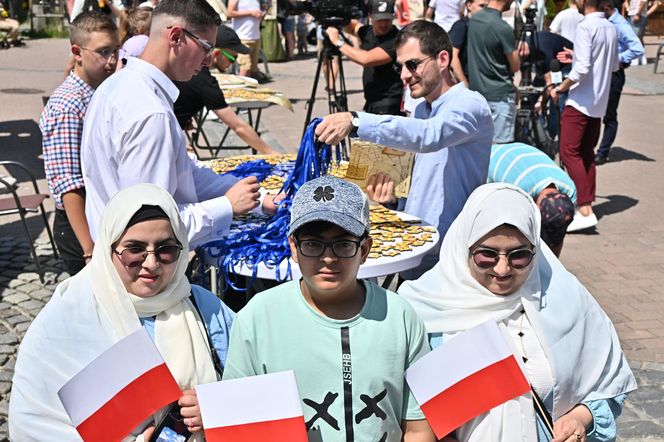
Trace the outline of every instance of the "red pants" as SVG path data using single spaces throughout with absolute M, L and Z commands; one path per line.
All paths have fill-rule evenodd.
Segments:
M 560 156 L 566 170 L 577 187 L 577 206 L 588 204 L 595 200 L 596 177 L 596 167 L 594 159 L 594 150 L 599 138 L 601 126 L 601 118 L 594 118 L 587 116 L 572 106 L 566 106 L 562 114 L 560 141 Z

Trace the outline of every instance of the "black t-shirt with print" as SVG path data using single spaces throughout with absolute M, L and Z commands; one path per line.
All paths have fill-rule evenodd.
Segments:
M 360 28 L 358 33 L 361 43 L 360 48 L 367 51 L 380 47 L 390 56 L 391 61 L 381 66 L 364 67 L 363 76 L 364 97 L 366 101 L 365 110 L 377 113 L 387 113 L 378 111 L 383 108 L 388 109 L 396 109 L 397 114 L 403 93 L 403 85 L 399 75 L 394 70 L 393 66 L 396 61 L 395 41 L 398 31 L 394 25 L 387 34 L 380 36 L 375 36 L 371 25 L 367 25 Z

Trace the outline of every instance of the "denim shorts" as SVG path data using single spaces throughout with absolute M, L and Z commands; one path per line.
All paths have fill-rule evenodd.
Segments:
M 516 104 L 515 102 L 516 98 L 515 94 L 509 94 L 504 101 L 488 101 L 491 112 L 494 125 L 494 138 L 493 142 L 501 144 L 513 142 L 515 138 Z

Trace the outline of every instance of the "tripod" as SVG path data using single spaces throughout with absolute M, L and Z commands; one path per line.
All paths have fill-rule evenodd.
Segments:
M 325 65 L 325 74 L 329 80 L 331 75 L 333 81 L 327 81 L 327 96 L 329 113 L 344 112 L 348 110 L 346 85 L 341 54 L 337 48 L 333 46 L 328 37 L 324 34 L 323 48 L 319 55 L 314 81 L 310 97 L 306 103 L 307 111 L 304 126 L 305 131 L 311 120 L 313 109 L 316 99 L 316 94 L 320 77 L 321 71 Z M 334 57 L 338 55 L 338 71 L 336 77 L 334 74 Z M 337 89 L 337 78 L 340 86 Z

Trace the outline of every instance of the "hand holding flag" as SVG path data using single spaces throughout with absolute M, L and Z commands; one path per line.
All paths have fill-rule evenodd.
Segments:
M 145 328 L 142 328 L 119 341 L 89 364 L 65 384 L 58 392 L 60 399 L 72 422 L 84 441 L 117 441 L 125 437 L 148 417 L 164 406 L 178 399 L 183 394 Z
M 471 419 L 505 402 L 530 391 L 530 386 L 507 341 L 495 322 L 489 321 L 457 335 L 419 360 L 406 371 L 406 380 L 436 436 L 440 439 Z

